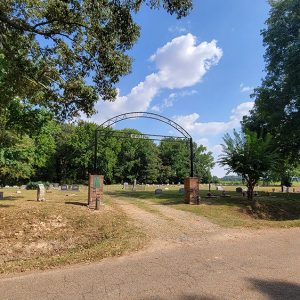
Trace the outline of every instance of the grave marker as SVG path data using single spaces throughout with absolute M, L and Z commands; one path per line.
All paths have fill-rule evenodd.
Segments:
M 89 181 L 88 200 L 88 206 L 91 207 L 95 205 L 97 199 L 101 199 L 103 195 L 103 191 L 104 183 L 103 184 L 104 176 L 102 175 L 89 175 Z
M 37 195 L 37 201 L 45 201 L 45 188 L 43 184 L 38 184 Z

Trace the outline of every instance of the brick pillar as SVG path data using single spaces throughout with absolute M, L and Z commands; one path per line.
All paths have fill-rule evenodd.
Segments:
M 104 185 L 103 181 L 104 177 L 103 175 L 89 175 L 89 179 L 88 196 L 88 206 L 91 207 L 95 207 L 96 202 L 96 198 L 99 197 L 101 199 L 102 199 L 103 193 L 103 189 Z
M 184 182 L 185 196 L 185 203 L 190 204 L 199 204 L 199 198 L 200 200 L 199 191 L 199 182 L 198 177 L 186 177 Z

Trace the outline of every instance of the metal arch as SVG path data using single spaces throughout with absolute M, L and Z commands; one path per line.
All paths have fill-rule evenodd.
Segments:
M 126 113 L 118 115 L 107 120 L 101 124 L 100 123 L 99 127 L 106 128 L 113 125 L 114 124 L 127 119 L 136 118 L 145 118 L 157 120 L 169 125 L 175 129 L 182 134 L 185 138 L 190 139 L 192 138 L 190 134 L 181 126 L 172 120 L 170 119 L 155 113 L 145 112 L 129 112 L 131 113 Z
M 126 113 L 118 115 L 107 120 L 98 126 L 95 132 L 95 137 L 94 160 L 94 169 L 95 175 L 97 172 L 97 155 L 98 133 L 101 128 L 107 128 L 112 125 L 119 122 L 127 119 L 136 118 L 145 118 L 157 120 L 171 126 L 183 135 L 189 141 L 190 147 L 190 176 L 193 177 L 194 175 L 194 161 L 193 144 L 193 140 L 190 134 L 181 126 L 175 122 L 170 119 L 155 113 L 145 112 L 129 112 L 131 113 Z

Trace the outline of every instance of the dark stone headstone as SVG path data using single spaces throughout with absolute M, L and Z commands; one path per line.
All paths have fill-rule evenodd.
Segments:
M 178 191 L 180 192 L 178 193 L 184 194 L 185 193 L 185 189 L 184 188 L 180 188 Z
M 3 200 L 4 198 L 4 193 L 2 192 L 0 192 L 0 200 Z
M 237 193 L 242 193 L 243 191 L 242 187 L 237 187 L 236 190 Z
M 162 194 L 162 189 L 156 189 L 155 191 L 155 195 L 159 195 Z

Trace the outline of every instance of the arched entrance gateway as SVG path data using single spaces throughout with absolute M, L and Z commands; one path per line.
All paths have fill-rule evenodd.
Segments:
M 194 176 L 194 164 L 193 141 L 191 136 L 182 126 L 170 119 L 155 113 L 145 112 L 131 112 L 118 115 L 107 120 L 100 125 L 95 131 L 94 154 L 94 174 L 89 176 L 89 190 L 88 203 L 90 207 L 96 203 L 96 208 L 98 205 L 96 200 L 100 199 L 103 193 L 103 175 L 98 175 L 97 162 L 98 139 L 99 135 L 105 133 L 105 129 L 108 128 L 117 123 L 127 119 L 143 118 L 156 120 L 171 126 L 179 132 L 182 136 L 171 136 L 148 134 L 124 134 L 126 133 L 117 134 L 118 137 L 123 138 L 146 139 L 155 140 L 159 140 L 162 138 L 171 138 L 174 140 L 180 140 L 189 143 L 190 151 L 190 177 L 185 178 L 185 202 L 191 204 L 199 204 L 199 185 L 198 178 Z M 109 133 L 112 135 L 116 135 L 116 133 Z

